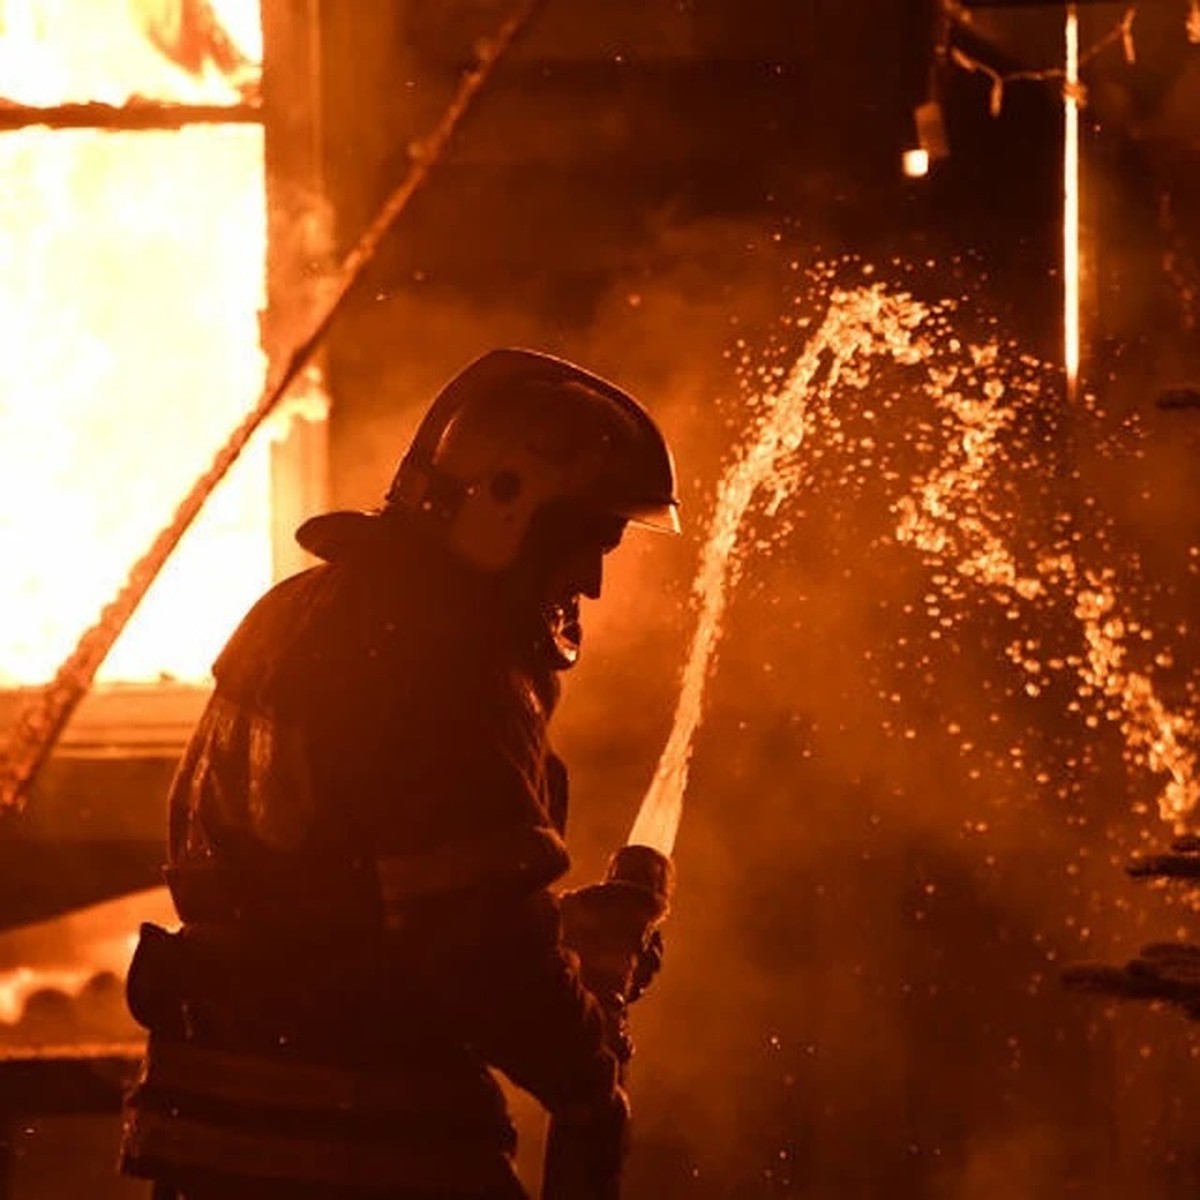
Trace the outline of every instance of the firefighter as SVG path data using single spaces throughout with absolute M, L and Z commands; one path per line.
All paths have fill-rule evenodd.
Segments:
M 629 1114 L 620 1070 L 630 1051 L 620 988 L 587 988 L 587 951 L 566 945 L 557 882 L 566 870 L 567 771 L 546 743 L 559 677 L 581 653 L 580 598 L 600 596 L 603 560 L 629 523 L 678 531 L 673 462 L 650 415 L 626 392 L 573 364 L 525 349 L 499 349 L 471 363 L 436 396 L 377 511 L 324 513 L 301 525 L 297 540 L 323 562 L 274 586 L 249 611 L 214 664 L 215 689 L 182 758 L 170 791 L 167 881 L 182 925 L 176 932 L 144 925 L 127 983 L 130 1011 L 149 1032 L 144 1070 L 127 1098 L 120 1164 L 125 1173 L 156 1181 L 157 1195 L 202 1200 L 212 1197 L 520 1200 L 525 1194 L 512 1168 L 516 1137 L 492 1068 L 532 1093 L 551 1114 L 545 1196 L 608 1200 L 617 1196 Z M 637 963 L 638 991 L 656 969 L 656 946 L 648 940 Z

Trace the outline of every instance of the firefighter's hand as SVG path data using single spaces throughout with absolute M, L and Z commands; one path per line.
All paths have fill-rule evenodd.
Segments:
M 566 892 L 559 898 L 563 943 L 578 959 L 580 976 L 585 986 L 608 1007 L 624 1005 L 628 991 L 637 945 L 624 925 L 618 898 L 609 884 L 601 883 Z
M 551 1114 L 547 1140 L 541 1200 L 619 1200 L 622 1170 L 628 1147 L 629 1104 L 623 1088 L 616 1087 L 611 1095 L 598 1103 L 571 1107 Z
M 655 928 L 648 933 L 635 957 L 627 1000 L 630 1004 L 644 994 L 663 966 L 664 944 L 661 929 Z
M 617 882 L 607 881 L 564 893 L 559 899 L 563 944 L 579 958 L 581 976 L 586 987 L 602 998 L 610 997 L 617 1003 L 626 1004 L 635 991 L 640 994 L 657 972 L 661 963 L 661 940 L 652 933 L 655 910 L 647 893 Z

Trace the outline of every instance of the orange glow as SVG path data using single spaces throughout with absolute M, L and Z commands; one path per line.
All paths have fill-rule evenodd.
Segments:
M 911 178 L 921 178 L 928 175 L 930 168 L 930 154 L 923 148 L 914 148 L 905 150 L 902 157 L 902 166 L 905 176 Z
M 30 996 L 44 989 L 60 991 L 69 995 L 77 995 L 94 973 L 88 969 L 72 968 L 40 969 L 23 966 L 0 974 L 0 1023 L 12 1025 L 19 1021 Z
M 265 300 L 265 226 L 262 130 L 255 125 L 216 125 L 147 132 L 27 129 L 0 135 L 0 265 L 0 320 L 8 333 L 0 373 L 0 556 L 6 564 L 0 619 L 7 633 L 0 650 L 0 685 L 46 681 L 174 510 L 175 505 L 261 390 L 265 367 L 257 321 Z M 0 89 L 11 99 L 42 105 L 91 99 L 119 104 L 132 95 L 185 102 L 236 103 L 250 77 L 249 57 L 260 55 L 257 0 L 213 5 L 236 44 L 221 72 L 180 20 L 186 9 L 171 0 L 9 1 L 0 42 Z M 105 663 L 101 680 L 204 679 L 223 636 L 271 577 L 269 434 L 253 443 L 183 542 Z
M 109 975 L 124 979 L 137 942 L 139 925 L 147 920 L 172 929 L 179 924 L 167 888 L 156 888 L 130 894 L 31 925 L 0 932 L 0 1035 L 8 1033 L 2 1026 L 14 1026 L 22 1020 L 30 997 L 47 989 L 74 998 L 98 975 Z M 127 1016 L 129 1037 L 141 1034 Z
M 1079 142 L 1079 24 L 1076 3 L 1068 3 L 1065 30 L 1066 58 L 1066 84 L 1064 94 L 1064 198 L 1063 233 L 1064 317 L 1064 360 L 1069 398 L 1074 399 L 1077 390 L 1080 361 L 1080 165 Z
M 0 96 L 19 103 L 39 106 L 92 101 L 121 106 L 133 97 L 175 102 L 231 104 L 241 99 L 241 85 L 255 77 L 262 50 L 258 0 L 208 0 L 222 32 L 228 34 L 237 55 L 245 65 L 237 70 L 214 61 L 211 32 L 189 25 L 187 8 L 178 0 L 5 0 L 0 28 Z

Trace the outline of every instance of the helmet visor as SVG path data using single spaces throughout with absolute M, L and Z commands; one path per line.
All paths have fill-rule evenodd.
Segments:
M 635 526 L 669 534 L 680 534 L 681 528 L 677 505 L 673 502 L 644 502 L 624 505 L 614 509 L 615 515 L 623 517 Z

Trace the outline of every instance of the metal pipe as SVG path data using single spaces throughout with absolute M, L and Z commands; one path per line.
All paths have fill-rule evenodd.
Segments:
M 264 118 L 261 107 L 254 104 L 219 105 L 215 104 L 182 104 L 136 101 L 118 106 L 95 102 L 62 104 L 53 106 L 28 106 L 0 102 L 0 131 L 12 131 L 34 127 L 53 129 L 92 129 L 133 131 L 150 130 L 173 130 L 192 125 L 231 124 L 261 124 Z

